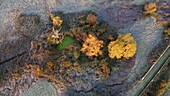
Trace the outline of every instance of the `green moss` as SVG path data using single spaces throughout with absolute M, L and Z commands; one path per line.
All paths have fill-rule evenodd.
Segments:
M 68 45 L 74 41 L 73 38 L 72 38 L 69 36 L 65 36 L 63 40 L 57 47 L 60 51 L 61 50 L 65 49 Z

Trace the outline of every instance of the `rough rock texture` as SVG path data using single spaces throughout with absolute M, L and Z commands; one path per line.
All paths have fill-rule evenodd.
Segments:
M 19 96 L 58 96 L 57 90 L 54 88 L 56 87 L 47 81 L 45 80 L 41 81 L 43 80 L 37 82 L 37 83 L 30 87 L 30 89 L 21 95 Z
M 15 22 L 21 13 L 24 14 L 24 13 L 29 14 L 36 14 L 40 16 L 41 16 L 41 20 L 46 21 L 48 16 L 48 12 L 46 6 L 47 8 L 45 0 L 44 1 L 38 0 L 7 0 L 5 1 L 1 0 L 1 2 L 0 9 L 4 9 L 2 10 L 0 10 L 0 26 L 1 24 L 0 29 L 0 36 L 4 37 L 0 39 L 1 43 L 3 41 L 10 41 L 17 40 L 18 36 L 17 36 L 13 33 L 15 33 Z
M 165 96 L 169 96 L 170 92 L 170 87 L 165 94 Z
M 101 16 L 101 18 L 105 21 L 109 22 L 109 24 L 110 24 L 116 28 L 122 28 L 131 26 L 133 23 L 141 19 L 142 15 L 143 15 L 142 11 L 142 7 L 140 6 L 110 6 L 112 7 L 101 8 L 99 12 L 99 16 Z
M 24 42 L 22 36 L 14 34 L 16 33 L 16 28 L 15 23 L 20 14 L 36 14 L 40 16 L 40 21 L 43 22 L 47 23 L 49 14 L 52 11 L 62 11 L 66 13 L 73 12 L 79 12 L 85 10 L 90 10 L 95 11 L 99 9 L 105 8 L 107 6 L 114 6 L 115 4 L 118 6 L 124 4 L 135 4 L 139 5 L 144 4 L 148 1 L 161 1 L 159 0 L 104 0 L 0 0 L 0 14 L 0 49 L 3 53 L 6 46 L 13 47 L 13 42 L 19 42 L 22 40 L 23 43 L 19 43 L 22 45 L 18 45 L 15 43 L 18 47 L 21 47 L 21 50 L 18 51 L 18 49 L 14 48 L 12 53 L 8 53 L 9 55 L 5 57 L 0 57 L 0 60 L 4 61 L 6 59 L 11 56 L 12 57 L 18 54 L 20 54 L 20 51 L 24 49 L 29 47 L 30 41 L 26 38 Z M 148 69 L 147 60 L 146 62 L 149 52 L 157 45 L 158 45 L 161 40 L 162 32 L 162 28 L 157 26 L 154 18 L 149 17 L 147 18 L 143 18 L 138 21 L 129 22 L 125 20 L 122 22 L 117 23 L 122 25 L 120 27 L 124 26 L 123 27 L 128 25 L 128 28 L 120 29 L 119 28 L 118 33 L 122 33 L 131 32 L 137 41 L 138 46 L 138 50 L 136 55 L 135 66 L 134 66 L 132 71 L 128 70 L 133 66 L 129 65 L 130 68 L 126 70 L 121 69 L 119 74 L 113 74 L 113 77 L 111 79 L 104 81 L 87 91 L 83 91 L 67 90 L 69 91 L 63 94 L 66 95 L 71 96 L 73 95 L 80 96 L 84 95 L 89 96 L 94 96 L 92 95 L 99 96 L 108 96 L 110 95 L 125 96 L 127 90 L 128 90 L 129 86 L 131 86 L 135 85 L 136 81 L 137 80 L 141 79 L 141 78 L 147 70 Z M 57 94 L 55 88 L 49 82 L 45 81 L 41 81 L 36 83 L 33 87 L 23 94 L 23 96 L 56 96 Z M 137 16 L 133 14 L 139 14 L 134 10 L 133 9 L 129 12 L 131 12 L 130 16 L 134 17 Z M 123 76 L 126 77 L 121 80 L 125 80 L 124 83 L 117 81 L 121 79 L 119 78 L 115 78 L 119 76 Z M 126 78 L 127 74 L 123 74 L 124 70 L 130 73 L 128 77 Z M 110 15 L 111 18 L 116 18 L 116 15 Z M 116 21 L 112 22 L 109 23 L 115 25 L 116 25 Z M 125 13 L 118 15 L 123 17 Z M 1 69 L 5 68 L 0 65 Z M 130 21 L 134 19 L 130 17 Z M 119 21 L 120 21 L 124 18 L 120 18 Z M 116 7 L 118 11 L 120 8 Z M 109 7 L 112 8 L 116 8 L 114 7 Z M 168 1 L 170 0 L 166 0 L 164 1 Z M 108 21 L 110 20 L 105 20 Z M 128 23 L 123 23 L 126 22 Z M 25 46 L 27 47 L 22 47 Z M 114 90 L 113 92 L 111 91 Z
M 132 71 L 126 80 L 127 85 L 124 86 L 133 86 L 133 85 L 136 80 L 140 80 L 147 70 L 148 70 L 149 66 L 147 60 L 149 54 L 155 46 L 156 47 L 161 41 L 163 28 L 157 26 L 155 18 L 150 17 L 148 18 L 135 22 L 134 26 L 130 27 L 126 29 L 122 29 L 118 30 L 118 33 L 122 33 L 131 32 L 132 35 L 136 38 L 137 44 L 137 51 L 135 65 Z

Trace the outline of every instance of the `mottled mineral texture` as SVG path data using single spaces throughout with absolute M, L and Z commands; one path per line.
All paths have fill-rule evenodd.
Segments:
M 141 10 L 140 6 L 131 6 L 127 5 L 129 6 L 113 6 L 105 8 L 101 8 L 101 10 L 99 12 L 101 16 L 104 19 L 102 20 L 109 21 L 109 23 L 115 27 L 120 28 L 124 27 L 128 27 L 128 26 L 133 24 L 136 21 L 140 19 L 143 13 L 142 12 L 142 8 Z

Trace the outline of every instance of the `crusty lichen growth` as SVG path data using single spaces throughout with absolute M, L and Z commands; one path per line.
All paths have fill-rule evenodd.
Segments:
M 56 79 L 55 68 L 54 64 L 51 62 L 47 62 L 47 69 L 45 70 L 39 66 L 37 65 L 30 65 L 30 64 L 26 66 L 25 70 L 26 69 L 32 70 L 30 71 L 37 77 L 43 77 L 48 79 L 56 83 L 57 85 L 56 86 L 60 88 L 63 88 L 64 90 L 65 87 L 63 83 Z
M 165 96 L 163 95 L 168 88 L 169 83 L 170 85 L 170 80 L 167 82 L 163 80 L 162 80 L 159 86 L 159 90 L 155 93 L 158 93 L 155 95 L 160 96 Z
M 115 56 L 118 60 L 119 59 L 123 57 L 127 59 L 129 59 L 129 58 L 134 56 L 136 52 L 136 42 L 134 38 L 132 37 L 130 33 L 126 33 L 128 34 L 121 34 L 119 35 L 117 40 L 113 41 L 110 42 L 108 46 L 108 50 L 109 54 L 108 54 L 110 58 L 115 58 Z
M 102 64 L 101 68 L 105 78 L 108 78 L 110 73 L 110 70 L 106 64 Z
M 69 53 L 76 59 L 78 59 L 80 57 L 80 53 L 79 49 L 80 51 L 80 46 L 78 44 L 74 43 L 75 44 L 71 44 L 67 46 L 65 50 Z
M 87 37 L 87 36 L 86 32 L 83 32 L 83 28 L 79 27 L 75 28 L 77 27 L 73 27 L 71 30 L 73 34 L 74 38 L 76 38 L 77 41 L 81 41 L 86 39 Z
M 88 27 L 93 27 L 93 28 L 97 26 L 99 23 L 96 16 L 92 14 L 88 14 L 85 21 L 83 20 L 80 21 L 81 24 L 85 24 L 87 28 Z
M 83 47 L 82 45 L 81 51 L 87 55 L 89 57 L 95 56 L 102 55 L 103 52 L 100 50 L 103 46 L 103 41 L 101 40 L 99 40 L 94 36 L 90 34 L 89 33 L 88 37 L 83 44 Z
M 63 21 L 59 16 L 55 16 L 52 14 L 50 14 L 50 18 L 51 18 L 53 24 L 52 31 L 48 34 L 47 38 L 47 42 L 50 44 L 57 44 L 61 43 L 64 38 L 64 35 L 62 31 L 61 30 L 62 26 L 61 26 L 63 22 Z
M 59 16 L 55 16 L 52 14 L 51 13 L 50 17 L 54 26 L 60 27 L 63 21 Z
M 61 27 L 59 30 L 55 30 L 53 26 L 52 33 L 47 36 L 47 39 L 48 43 L 53 44 L 57 44 L 61 43 L 64 38 L 64 35 L 62 31 L 61 33 Z
M 151 3 L 144 6 L 144 8 L 145 12 L 144 10 L 144 14 L 154 14 L 156 12 L 157 8 L 157 7 L 156 3 Z
M 169 37 L 170 35 L 170 28 L 165 30 L 164 29 L 164 33 L 168 35 Z
M 94 26 L 99 24 L 99 23 L 96 16 L 92 14 L 89 14 L 86 19 L 86 23 L 94 25 Z
M 166 26 L 168 23 L 168 21 L 157 21 L 157 25 L 160 26 Z

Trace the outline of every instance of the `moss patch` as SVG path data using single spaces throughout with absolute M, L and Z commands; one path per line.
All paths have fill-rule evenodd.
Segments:
M 74 42 L 73 38 L 72 38 L 69 36 L 65 36 L 64 40 L 56 47 L 60 50 L 61 50 L 65 49 L 70 43 Z

